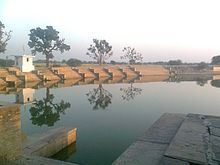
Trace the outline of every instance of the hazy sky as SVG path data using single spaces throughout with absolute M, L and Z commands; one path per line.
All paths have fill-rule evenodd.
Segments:
M 135 47 L 138 51 L 142 53 L 144 57 L 144 61 L 166 61 L 170 59 L 180 59 L 187 62 L 204 61 L 210 61 L 212 56 L 220 54 L 220 0 L 107 0 L 16 0 L 0 0 L 0 20 L 6 25 L 6 30 L 13 30 L 12 37 L 9 43 L 5 55 L 22 54 L 24 45 L 27 53 L 31 53 L 27 46 L 28 36 L 30 29 L 38 27 L 44 28 L 48 25 L 52 25 L 55 29 L 59 31 L 61 38 L 66 38 L 66 43 L 71 45 L 71 51 L 67 52 L 62 55 L 56 54 L 56 59 L 78 58 L 82 60 L 90 60 L 85 54 L 87 49 L 93 38 L 106 39 L 113 47 L 114 54 L 111 60 L 119 60 L 124 46 L 128 46 Z

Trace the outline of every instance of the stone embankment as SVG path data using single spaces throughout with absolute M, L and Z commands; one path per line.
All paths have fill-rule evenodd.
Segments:
M 110 65 L 106 65 L 104 66 L 100 66 L 88 67 L 84 66 L 80 67 L 52 67 L 48 69 L 38 69 L 32 72 L 26 73 L 22 72 L 17 68 L 13 67 L 5 68 L 0 68 L 0 86 L 13 84 L 15 85 L 24 82 L 28 82 L 51 81 L 56 81 L 74 79 L 78 79 L 93 78 L 97 79 L 106 78 L 114 79 L 131 77 L 152 76 L 169 76 L 169 71 L 163 67 L 161 66 L 148 65 L 138 66 L 139 65 L 131 66 Z

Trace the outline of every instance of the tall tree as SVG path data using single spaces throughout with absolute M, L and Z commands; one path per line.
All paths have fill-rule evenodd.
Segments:
M 49 60 L 53 58 L 53 51 L 60 51 L 62 54 L 64 51 L 68 51 L 70 50 L 70 46 L 64 43 L 65 39 L 60 39 L 59 34 L 59 32 L 55 30 L 52 26 L 46 26 L 46 29 L 42 29 L 39 27 L 35 29 L 31 29 L 30 32 L 29 36 L 29 40 L 28 44 L 31 49 L 32 49 L 32 53 L 35 55 L 37 52 L 41 53 L 46 56 L 46 66 L 49 67 Z
M 98 65 L 102 65 L 105 60 L 106 60 L 113 55 L 112 48 L 111 44 L 110 46 L 109 43 L 105 40 L 103 40 L 93 39 L 93 45 L 92 43 L 88 49 L 87 55 L 96 60 L 100 64 Z
M 3 23 L 0 21 L 0 53 L 4 53 L 6 50 L 7 43 L 11 38 L 11 33 L 12 31 L 7 32 L 3 30 L 5 29 L 5 27 Z
M 134 64 L 139 61 L 140 63 L 143 59 L 142 54 L 136 51 L 135 48 L 128 47 L 124 47 L 122 51 L 124 52 L 124 55 L 121 56 L 121 59 L 127 59 L 129 60 L 129 64 Z

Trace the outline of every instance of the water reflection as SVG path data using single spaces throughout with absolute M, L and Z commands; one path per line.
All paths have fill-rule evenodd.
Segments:
M 211 83 L 212 86 L 218 88 L 220 88 L 220 79 L 216 79 L 218 80 L 212 80 Z
M 208 80 L 198 80 L 196 81 L 197 85 L 201 86 L 205 86 L 208 82 Z
M 102 108 L 100 109 L 105 109 L 107 107 L 111 104 L 112 94 L 108 91 L 103 88 L 102 84 L 99 84 L 98 88 L 94 88 L 93 90 L 86 94 L 88 98 L 89 103 L 92 105 L 93 105 L 93 110 L 96 110 Z
M 68 146 L 57 153 L 50 158 L 53 158 L 64 161 L 68 159 L 70 157 L 71 157 L 72 154 L 76 152 L 76 142 L 72 143 Z
M 140 88 L 134 87 L 132 82 L 131 84 L 130 82 L 130 86 L 127 88 L 120 88 L 120 92 L 121 90 L 123 92 L 122 99 L 127 101 L 132 100 L 138 95 L 141 95 L 142 89 Z
M 40 100 L 35 100 L 35 101 L 29 111 L 30 111 L 31 116 L 32 124 L 40 126 L 45 125 L 46 125 L 49 127 L 53 126 L 59 119 L 60 121 L 60 114 L 65 114 L 65 110 L 69 108 L 71 106 L 69 102 L 64 102 L 62 99 L 60 103 L 53 103 L 54 99 L 54 95 L 49 93 L 49 88 L 47 88 L 46 93 L 46 98 L 44 98 Z

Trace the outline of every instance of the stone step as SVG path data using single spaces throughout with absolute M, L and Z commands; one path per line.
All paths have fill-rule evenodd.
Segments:
M 83 77 L 81 78 L 96 78 L 96 75 L 90 71 L 89 70 L 87 67 L 80 67 L 73 69 Z
M 55 128 L 43 133 L 31 136 L 32 137 L 27 137 L 30 139 L 25 143 L 23 143 L 22 148 L 22 154 L 26 155 L 30 155 L 47 157 L 51 156 L 55 154 L 72 143 L 75 142 L 76 142 L 76 128 Z
M 114 67 L 106 67 L 104 69 L 108 72 L 110 72 L 108 73 L 112 76 L 110 77 L 124 77 L 124 74 L 118 69 L 120 68 Z

